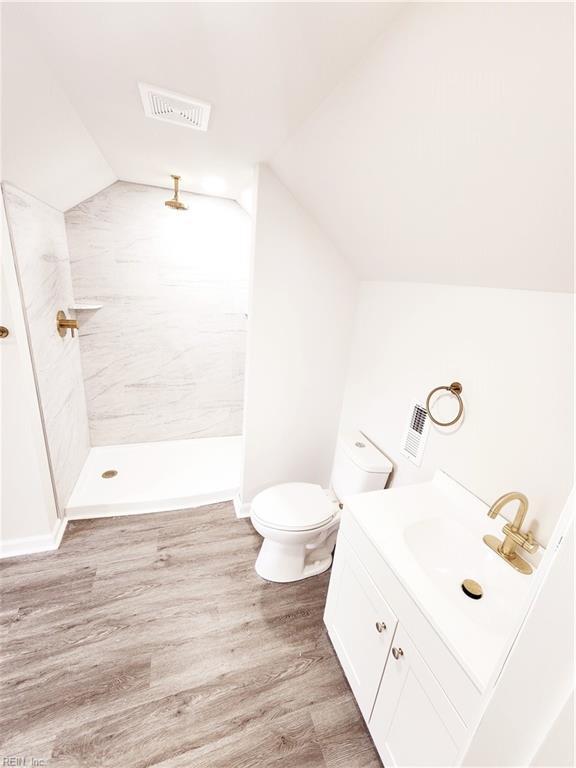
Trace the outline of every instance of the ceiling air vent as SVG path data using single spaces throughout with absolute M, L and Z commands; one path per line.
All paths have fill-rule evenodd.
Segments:
M 207 130 L 211 107 L 210 104 L 171 91 L 160 89 L 151 85 L 139 83 L 139 87 L 145 114 L 149 117 L 203 131 Z
M 418 466 L 421 464 L 422 457 L 430 425 L 428 414 L 425 407 L 417 402 L 412 404 L 408 422 L 402 442 L 401 453 L 411 461 Z

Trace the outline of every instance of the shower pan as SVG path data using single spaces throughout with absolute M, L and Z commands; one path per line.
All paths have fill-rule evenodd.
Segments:
M 242 437 L 231 436 L 96 447 L 91 449 L 66 508 L 66 517 L 76 519 L 185 509 L 234 499 L 240 484 Z

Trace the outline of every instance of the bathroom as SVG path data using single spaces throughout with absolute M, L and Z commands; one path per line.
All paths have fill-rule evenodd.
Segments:
M 2 764 L 84 766 L 282 766 L 573 765 L 574 276 L 573 103 L 573 3 L 24 3 L 2 4 L 2 512 L 0 522 L 3 654 Z

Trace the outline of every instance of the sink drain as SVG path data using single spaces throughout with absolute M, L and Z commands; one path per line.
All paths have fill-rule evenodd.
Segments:
M 461 587 L 464 593 L 470 598 L 475 600 L 479 600 L 483 594 L 482 586 L 475 581 L 471 579 L 466 579 L 462 582 Z
M 113 478 L 114 477 L 118 474 L 117 470 L 107 470 L 102 473 L 101 477 L 105 479 Z

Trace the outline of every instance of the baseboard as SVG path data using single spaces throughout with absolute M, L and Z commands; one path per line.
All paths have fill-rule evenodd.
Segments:
M 239 495 L 234 497 L 233 502 L 237 518 L 246 518 L 250 516 L 251 503 L 243 503 Z
M 50 551 L 57 550 L 59 547 L 67 525 L 67 519 L 58 519 L 54 528 L 51 534 L 19 538 L 3 541 L 0 547 L 0 559 L 8 558 Z

